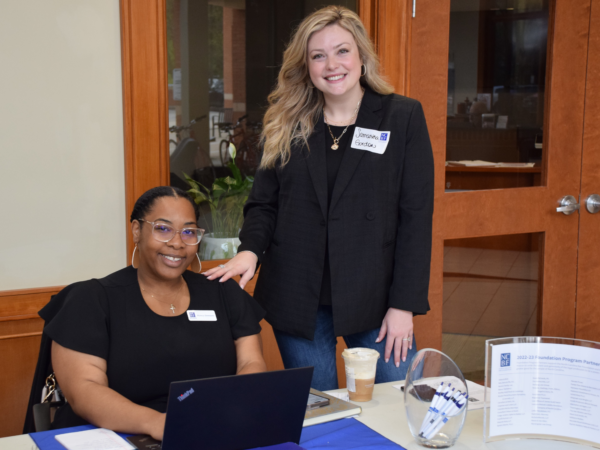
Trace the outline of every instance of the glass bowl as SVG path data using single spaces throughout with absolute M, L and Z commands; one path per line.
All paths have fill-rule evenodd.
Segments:
M 454 445 L 460 434 L 466 418 L 468 397 L 468 390 L 466 382 L 461 371 L 451 358 L 436 349 L 423 349 L 416 353 L 411 361 L 404 386 L 404 399 L 408 423 L 411 433 L 419 445 L 429 448 L 447 448 Z

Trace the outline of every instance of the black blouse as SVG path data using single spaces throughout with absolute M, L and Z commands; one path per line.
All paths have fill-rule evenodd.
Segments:
M 143 299 L 137 279 L 137 270 L 129 266 L 102 279 L 95 279 L 76 284 L 68 294 L 61 309 L 45 327 L 44 332 L 63 347 L 106 359 L 109 387 L 133 402 L 161 412 L 165 412 L 170 382 L 175 381 L 233 375 L 237 369 L 235 339 L 256 334 L 261 330 L 259 323 L 266 313 L 233 279 L 223 283 L 207 280 L 205 276 L 186 271 L 183 276 L 190 293 L 189 310 L 209 310 L 215 312 L 217 321 L 190 321 L 186 313 L 175 316 L 161 316 L 152 311 Z M 64 407 L 57 412 L 54 428 L 81 424 L 80 418 Z
M 332 195 L 338 173 L 345 151 L 354 132 L 355 126 L 351 124 L 342 136 L 345 126 L 329 126 L 334 136 L 339 139 L 339 148 L 335 150 L 330 149 L 334 142 L 326 123 L 325 125 L 325 144 L 327 175 L 328 199 L 328 205 L 331 204 Z M 331 281 L 328 242 L 327 244 L 327 250 L 325 254 L 324 271 L 320 296 L 320 305 L 332 305 Z

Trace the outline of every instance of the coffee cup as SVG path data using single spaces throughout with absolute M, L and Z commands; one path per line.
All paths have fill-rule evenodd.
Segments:
M 375 380 L 377 361 L 381 354 L 375 350 L 364 348 L 353 348 L 344 350 L 342 354 L 345 364 L 346 382 L 350 400 L 360 402 L 370 401 L 372 397 Z

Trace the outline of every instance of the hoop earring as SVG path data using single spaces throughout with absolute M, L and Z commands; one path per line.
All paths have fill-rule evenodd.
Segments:
M 366 69 L 367 69 L 365 64 L 361 65 L 361 76 L 365 76 L 366 74 Z M 364 74 L 362 69 L 362 68 L 364 68 Z
M 137 244 L 135 244 L 134 250 L 132 254 L 131 265 L 134 269 L 138 269 L 134 266 L 134 258 L 137 248 Z
M 201 273 L 202 267 L 201 261 L 199 257 L 198 253 L 196 253 L 197 261 L 198 259 L 199 268 L 197 272 L 197 273 Z

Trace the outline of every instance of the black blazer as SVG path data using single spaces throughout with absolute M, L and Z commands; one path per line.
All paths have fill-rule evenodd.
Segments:
M 330 205 L 328 205 L 324 122 L 321 116 L 308 142 L 309 150 L 303 145 L 293 145 L 290 162 L 282 168 L 259 170 L 256 174 L 254 185 L 244 209 L 245 221 L 240 234 L 241 244 L 238 251 L 249 250 L 258 255 L 261 267 L 255 290 L 255 298 L 267 311 L 266 320 L 276 329 L 313 340 L 323 274 L 327 237 L 331 273 L 333 317 L 335 334 L 341 336 L 378 328 L 389 306 L 423 315 L 429 310 L 428 293 L 431 250 L 434 176 L 432 151 L 422 107 L 418 101 L 394 94 L 380 95 L 367 88 L 357 117 L 356 128 L 390 131 L 389 143 L 384 154 L 354 149 L 349 141 L 338 173 Z

